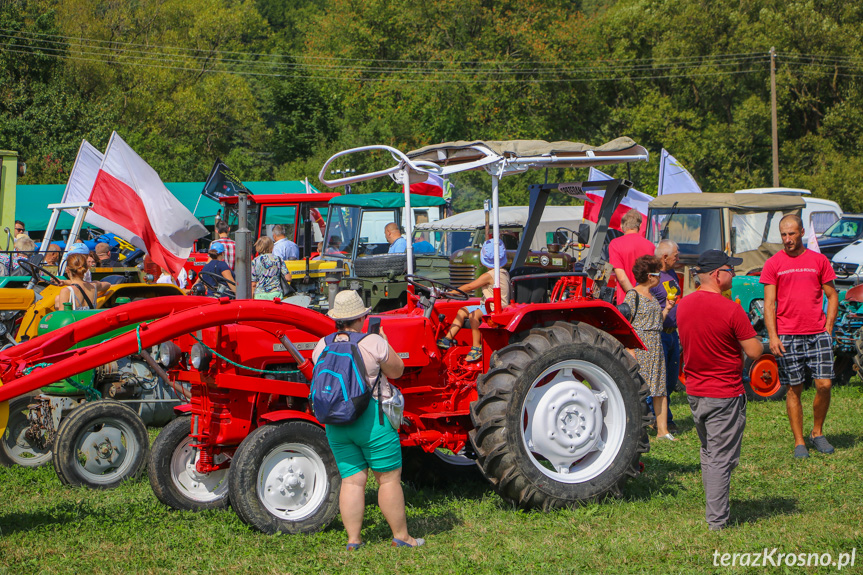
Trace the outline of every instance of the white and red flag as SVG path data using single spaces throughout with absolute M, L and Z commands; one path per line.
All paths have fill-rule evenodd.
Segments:
M 197 220 L 187 208 L 180 203 L 166 187 L 155 170 L 144 161 L 115 131 L 108 144 L 88 199 L 93 203 L 90 213 L 101 217 L 102 224 L 91 221 L 89 213 L 86 221 L 119 235 L 137 247 L 144 248 L 155 263 L 176 275 L 182 268 L 191 251 L 194 241 L 207 234 L 207 230 Z
M 440 197 L 444 196 L 445 183 L 442 177 L 429 173 L 427 179 L 423 182 L 414 183 L 410 185 L 410 192 L 413 194 Z
M 653 197 L 633 189 L 631 189 L 612 215 L 608 227 L 619 230 L 622 216 L 631 209 L 637 209 L 643 216 L 640 232 L 642 236 L 646 234 L 648 206 Z M 601 205 L 604 195 L 604 189 L 590 189 L 583 191 L 588 198 L 584 206 L 584 220 L 596 222 L 598 218 Z M 616 179 L 595 168 L 590 168 L 588 181 L 599 181 Z

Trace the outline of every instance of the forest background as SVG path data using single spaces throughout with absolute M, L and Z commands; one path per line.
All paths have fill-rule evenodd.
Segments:
M 114 129 L 158 170 L 164 181 L 204 181 L 215 159 L 220 157 L 245 180 L 316 179 L 325 158 L 342 148 L 386 143 L 403 150 L 448 140 L 501 139 L 575 140 L 597 145 L 625 134 L 651 151 L 651 162 L 632 167 L 631 177 L 640 190 L 656 194 L 659 151 L 664 146 L 690 170 L 706 193 L 772 185 L 769 48 L 776 48 L 781 185 L 811 189 L 816 196 L 837 200 L 846 211 L 863 211 L 863 195 L 856 190 L 856 176 L 863 171 L 863 3 L 840 0 L 518 0 L 436 0 L 432 3 L 389 0 L 0 0 L 0 147 L 17 151 L 29 168 L 21 184 L 65 183 L 82 137 L 103 150 Z M 470 173 L 456 178 L 456 210 L 478 207 L 487 194 L 488 179 Z M 514 178 L 501 184 L 502 204 L 526 203 L 526 180 Z

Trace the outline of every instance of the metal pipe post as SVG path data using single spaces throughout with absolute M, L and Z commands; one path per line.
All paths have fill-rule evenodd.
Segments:
M 236 294 L 236 299 L 250 299 L 251 295 L 251 276 L 250 272 L 251 262 L 250 237 L 251 231 L 248 227 L 248 194 L 240 190 L 238 201 L 238 228 L 235 233 L 236 243 L 235 266 Z

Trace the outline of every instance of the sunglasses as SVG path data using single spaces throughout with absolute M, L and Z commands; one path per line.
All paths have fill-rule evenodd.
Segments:
M 649 276 L 658 277 L 660 276 L 660 272 L 649 272 L 647 275 Z
M 23 232 L 24 230 L 24 228 L 16 227 L 15 230 L 17 232 Z
M 734 275 L 734 268 L 733 267 L 729 268 L 721 268 L 716 271 L 724 271 L 729 273 L 732 275 Z

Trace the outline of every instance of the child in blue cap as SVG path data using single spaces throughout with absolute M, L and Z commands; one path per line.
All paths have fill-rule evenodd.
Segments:
M 478 289 L 482 289 L 482 296 L 480 305 L 467 306 L 460 309 L 455 317 L 447 335 L 437 341 L 437 345 L 443 350 L 450 348 L 456 335 L 463 326 L 466 319 L 469 321 L 472 332 L 472 347 L 465 359 L 468 362 L 475 362 L 482 358 L 482 349 L 479 329 L 487 300 L 490 312 L 493 305 L 494 271 L 494 241 L 490 239 L 484 243 L 480 257 L 481 264 L 490 270 L 471 282 L 460 287 L 461 291 L 469 294 Z M 499 240 L 499 255 L 501 303 L 504 308 L 509 304 L 510 296 L 510 277 L 508 271 L 502 267 L 507 263 L 506 249 L 503 241 Z

